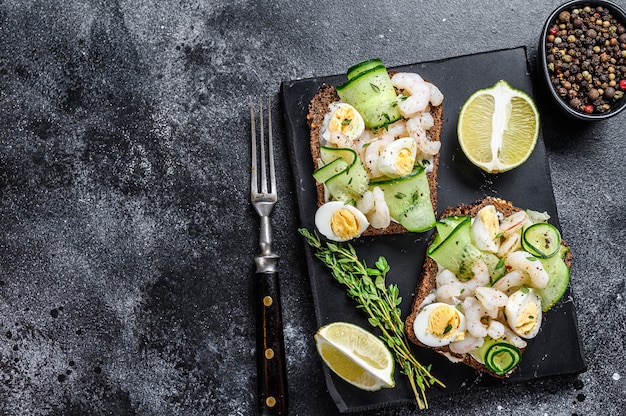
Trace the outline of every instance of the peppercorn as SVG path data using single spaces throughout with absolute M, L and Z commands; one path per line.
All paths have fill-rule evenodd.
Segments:
M 584 112 L 588 114 L 589 114 L 593 113 L 594 109 L 593 105 L 592 105 L 589 104 L 584 106 Z
M 608 111 L 615 102 L 623 97 L 626 90 L 626 28 L 623 22 L 617 21 L 608 8 L 586 6 L 562 11 L 552 23 L 546 34 L 546 52 L 551 81 L 555 89 L 565 102 L 578 111 L 603 112 Z
M 598 90 L 595 87 L 588 92 L 588 98 L 592 101 L 594 101 L 598 99 L 600 95 Z

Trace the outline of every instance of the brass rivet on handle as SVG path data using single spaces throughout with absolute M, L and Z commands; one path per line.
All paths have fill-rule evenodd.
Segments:
M 276 399 L 272 396 L 268 396 L 266 400 L 266 405 L 269 407 L 274 407 L 276 404 Z
M 263 299 L 263 304 L 267 307 L 271 306 L 273 302 L 273 300 L 271 296 L 265 296 Z
M 268 359 L 268 360 L 273 358 L 274 357 L 274 353 L 273 349 L 269 348 L 265 350 L 265 358 Z

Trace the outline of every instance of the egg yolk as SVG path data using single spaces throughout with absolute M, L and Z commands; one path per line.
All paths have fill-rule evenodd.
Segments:
M 396 170 L 399 175 L 405 175 L 409 174 L 412 170 L 415 162 L 415 160 L 412 156 L 410 149 L 403 148 L 399 153 L 397 157 L 395 162 Z
M 455 334 L 460 325 L 460 319 L 457 313 L 451 308 L 444 306 L 437 306 L 431 313 L 428 322 L 427 331 L 431 333 L 437 337 L 442 338 Z
M 355 122 L 356 116 L 351 108 L 342 106 L 337 109 L 333 114 L 329 123 L 329 130 L 333 132 L 339 132 L 348 136 L 350 136 L 352 132 L 356 130 L 357 127 Z
M 528 302 L 523 309 L 518 315 L 515 325 L 519 332 L 523 334 L 527 334 L 531 333 L 537 324 L 538 313 L 539 313 L 537 305 L 533 302 Z
M 480 218 L 488 232 L 491 240 L 495 239 L 496 235 L 498 234 L 499 228 L 499 222 L 495 213 L 491 210 L 486 209 L 482 209 L 477 214 Z
M 331 229 L 336 236 L 342 239 L 351 239 L 357 237 L 360 229 L 358 220 L 354 214 L 347 209 L 343 208 L 332 212 L 330 224 Z

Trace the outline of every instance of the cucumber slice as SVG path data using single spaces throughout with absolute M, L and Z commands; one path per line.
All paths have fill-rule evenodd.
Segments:
M 330 176 L 330 173 L 318 172 L 318 176 L 324 177 L 329 176 L 324 182 L 329 192 L 334 199 L 345 201 L 359 198 L 368 190 L 369 178 L 366 169 L 356 153 L 353 149 L 345 148 L 334 148 L 323 146 L 320 149 L 320 157 L 325 165 L 320 170 L 331 164 L 337 159 L 341 159 L 346 162 L 346 168 L 337 172 L 334 176 Z M 336 162 L 335 168 L 342 163 Z M 332 167 L 330 171 L 332 174 Z
M 437 222 L 436 226 L 438 235 L 442 240 L 446 238 L 452 231 L 457 226 L 468 216 L 450 216 L 442 218 Z
M 563 296 L 569 284 L 570 278 L 570 268 L 565 264 L 564 259 L 569 249 L 568 247 L 561 245 L 557 253 L 559 254 L 546 259 L 539 259 L 549 276 L 549 280 L 546 287 L 542 289 L 535 289 L 538 293 L 541 299 L 542 309 L 545 313 L 554 306 Z
M 446 238 L 437 245 L 431 244 L 428 250 L 428 256 L 434 260 L 441 266 L 453 272 L 460 281 L 467 281 L 473 277 L 472 267 L 478 260 L 482 258 L 482 252 L 472 244 L 471 235 L 471 217 L 465 217 L 450 233 Z
M 377 58 L 374 58 L 369 60 L 363 61 L 354 65 L 349 68 L 347 72 L 347 76 L 348 80 L 350 80 L 356 77 L 362 73 L 370 69 L 374 68 L 378 66 L 383 65 L 381 60 Z
M 539 258 L 549 258 L 553 256 L 558 252 L 561 245 L 561 237 L 559 231 L 554 225 L 547 223 L 536 223 L 525 229 L 522 236 L 522 247 L 531 254 Z
M 500 342 L 493 344 L 487 351 L 485 357 L 485 365 L 492 371 L 500 375 L 504 375 L 513 369 L 521 360 L 521 352 L 517 347 L 511 344 Z
M 390 212 L 390 216 L 408 230 L 412 232 L 421 232 L 426 231 L 434 227 L 436 220 L 430 197 L 430 191 L 428 182 L 425 171 L 422 167 L 417 167 L 408 175 L 402 177 L 373 182 L 370 183 L 370 189 L 379 186 L 384 193 L 386 202 Z
M 514 345 L 499 340 L 495 340 L 488 336 L 487 336 L 482 346 L 471 352 L 471 355 L 478 361 L 482 363 L 491 371 L 499 375 L 505 375 L 521 362 L 521 351 Z
M 435 225 L 437 231 L 433 239 L 432 246 L 439 245 L 466 217 L 467 216 L 450 216 L 441 218 Z
M 348 168 L 348 162 L 341 158 L 338 158 L 325 165 L 313 172 L 313 176 L 316 181 L 321 183 L 325 183 L 329 179 Z
M 370 129 L 374 129 L 388 125 L 400 119 L 401 115 L 397 107 L 397 99 L 395 90 L 388 75 L 386 67 L 382 65 L 378 65 L 373 68 L 361 72 L 356 76 L 336 88 L 338 94 L 342 101 L 352 105 L 363 117 L 366 127 Z

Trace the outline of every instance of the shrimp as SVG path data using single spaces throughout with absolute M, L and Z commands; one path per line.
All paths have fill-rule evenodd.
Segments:
M 505 325 L 503 325 L 504 329 L 504 333 L 501 339 L 509 342 L 517 347 L 521 349 L 526 347 L 527 346 L 527 342 L 520 337 L 515 334 L 512 330 Z
M 393 86 L 403 92 L 408 94 L 408 96 L 402 96 L 398 101 L 398 108 L 401 114 L 405 118 L 409 118 L 427 109 L 431 98 L 431 89 L 428 83 L 425 82 L 422 77 L 414 73 L 403 73 L 401 72 L 394 75 L 391 79 Z
M 519 211 L 513 214 L 512 214 L 503 220 L 500 225 L 500 231 L 507 235 L 511 235 L 521 229 L 526 222 L 528 218 L 528 214 L 524 211 Z
M 434 141 L 430 140 L 426 132 L 425 126 L 427 125 L 429 119 L 424 118 L 420 115 L 409 119 L 406 123 L 407 130 L 409 134 L 416 142 L 421 151 L 427 155 L 436 155 L 440 150 L 442 144 L 438 141 Z M 423 114 L 429 114 L 428 112 Z
M 519 270 L 513 270 L 496 281 L 492 286 L 493 288 L 498 290 L 506 294 L 514 291 L 513 290 L 526 284 L 528 279 L 528 275 Z
M 370 142 L 368 146 L 365 149 L 364 159 L 363 160 L 366 167 L 369 171 L 371 177 L 376 178 L 382 176 L 382 174 L 378 166 L 378 163 L 380 155 L 385 146 L 394 141 L 394 137 L 390 135 L 385 133 L 378 138 Z
M 370 223 L 373 228 L 382 229 L 387 227 L 390 225 L 391 219 L 389 209 L 386 202 L 384 198 L 384 193 L 380 187 L 375 187 L 372 191 L 374 200 L 374 210 L 366 215 Z
M 358 138 L 353 141 L 353 148 L 357 153 L 360 159 L 364 160 L 365 156 L 365 152 L 367 148 L 372 141 L 377 138 L 371 130 L 365 130 Z
M 436 293 L 437 301 L 453 305 L 457 304 L 461 302 L 461 298 L 463 291 L 462 285 L 459 283 L 451 283 L 443 285 L 437 289 Z
M 357 200 L 356 205 L 357 209 L 363 213 L 366 214 L 370 213 L 374 208 L 374 196 L 372 191 L 367 190 L 360 199 Z
M 454 283 L 459 281 L 454 274 L 454 273 L 447 269 L 443 269 L 438 273 L 436 277 L 437 287 L 443 286 L 449 284 Z
M 476 263 L 472 268 L 474 275 L 472 279 L 462 282 L 450 271 L 445 269 L 437 275 L 437 298 L 445 303 L 454 304 L 460 303 L 469 296 L 473 296 L 478 287 L 485 286 L 489 283 L 489 273 L 486 264 L 481 260 Z
M 434 119 L 431 113 L 429 112 L 424 112 L 414 117 L 411 118 L 414 119 L 414 123 L 418 123 L 424 131 L 430 130 L 434 125 Z
M 340 132 L 331 132 L 329 138 L 329 142 L 339 148 L 352 148 L 353 144 L 353 141 L 346 135 Z
M 480 320 L 485 316 L 487 316 L 487 312 L 478 300 L 473 297 L 467 297 L 463 302 L 463 309 L 466 320 L 467 329 L 472 336 L 484 338 L 488 335 L 487 326 Z
M 498 315 L 500 308 L 505 306 L 508 302 L 508 296 L 502 292 L 496 289 L 487 287 L 478 287 L 475 292 L 475 296 L 485 309 L 486 312 L 490 317 L 495 319 Z
M 404 137 L 407 135 L 406 122 L 402 119 L 399 120 L 387 126 L 386 131 L 387 134 L 389 134 L 395 138 Z
M 497 254 L 498 258 L 504 258 L 509 254 L 520 249 L 521 245 L 521 238 L 520 234 L 516 233 L 517 234 L 512 234 L 502 241 L 498 249 Z
M 458 354 L 465 354 L 470 352 L 482 346 L 484 342 L 484 337 L 476 337 L 470 334 L 465 334 L 465 338 L 459 341 L 455 341 L 449 344 L 449 347 L 452 352 Z
M 496 320 L 491 320 L 487 329 L 488 334 L 491 338 L 495 339 L 499 339 L 503 337 L 505 333 L 505 325 L 502 323 Z
M 431 95 L 430 99 L 430 103 L 434 106 L 440 106 L 443 101 L 444 97 L 440 90 L 435 85 L 431 83 L 427 83 L 428 87 L 429 85 Z
M 465 289 L 471 293 L 474 293 L 477 287 L 486 286 L 489 282 L 489 272 L 487 267 L 483 260 L 478 260 L 472 267 L 472 271 L 474 274 L 473 278 L 463 283 Z
M 529 274 L 531 285 L 536 288 L 541 289 L 546 287 L 549 279 L 549 276 L 543 267 L 542 263 L 525 251 L 517 251 L 508 255 L 505 259 L 505 265 L 507 269 L 520 270 Z

